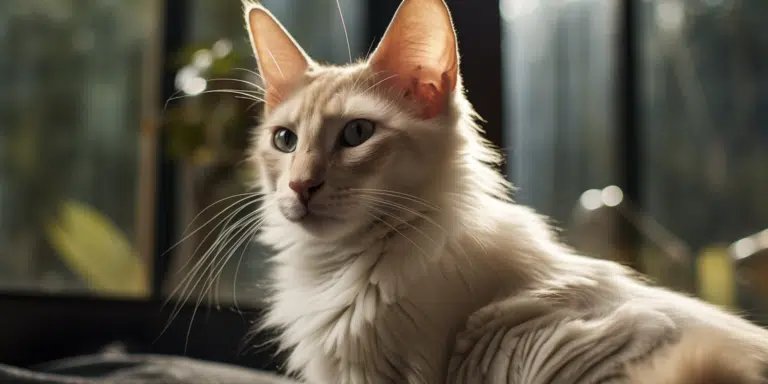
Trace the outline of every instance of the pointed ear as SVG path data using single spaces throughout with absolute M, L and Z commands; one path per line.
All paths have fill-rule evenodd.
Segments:
M 285 29 L 270 12 L 258 4 L 246 2 L 244 6 L 246 23 L 252 47 L 254 52 L 265 89 L 265 103 L 267 109 L 275 107 L 287 97 L 312 63 L 311 60 Z
M 404 0 L 397 11 L 383 38 L 369 60 L 369 64 L 374 72 L 381 72 L 381 76 L 391 77 L 392 83 L 404 91 L 406 96 L 416 101 L 422 108 L 422 117 L 431 118 L 441 112 L 457 84 L 459 61 L 456 38 L 449 10 L 443 0 Z

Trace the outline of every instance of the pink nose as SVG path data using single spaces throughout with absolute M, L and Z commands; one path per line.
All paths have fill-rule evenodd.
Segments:
M 298 196 L 301 202 L 305 205 L 307 205 L 312 196 L 321 188 L 324 183 L 323 181 L 311 180 L 295 180 L 289 182 L 289 188 L 293 190 Z

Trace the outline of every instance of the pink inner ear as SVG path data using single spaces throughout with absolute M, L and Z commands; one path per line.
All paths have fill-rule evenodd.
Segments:
M 441 77 L 441 82 L 438 84 L 423 77 L 415 76 L 411 77 L 411 85 L 406 88 L 406 97 L 410 97 L 422 106 L 422 117 L 426 119 L 433 118 L 441 112 L 448 100 L 448 97 L 455 87 L 455 83 L 452 83 L 447 73 L 445 71 Z
M 457 83 L 458 73 L 458 55 L 455 35 L 449 11 L 442 0 L 404 0 L 369 62 L 373 71 L 380 73 L 380 78 L 392 77 L 386 83 L 403 91 L 407 97 L 419 105 L 422 117 L 431 119 L 442 111 Z
M 267 109 L 274 107 L 283 101 L 291 92 L 298 82 L 300 82 L 306 71 L 311 64 L 311 60 L 276 19 L 265 9 L 258 6 L 254 6 L 247 10 L 246 16 L 253 48 L 256 55 L 261 76 L 265 85 L 265 102 Z

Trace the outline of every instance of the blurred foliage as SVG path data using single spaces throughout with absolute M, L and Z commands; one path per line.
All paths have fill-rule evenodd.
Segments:
M 765 107 L 768 100 L 768 57 L 765 50 L 768 45 L 768 37 L 763 21 L 768 15 L 768 1 L 757 0 L 739 1 L 726 0 L 717 2 L 681 2 L 673 4 L 683 10 L 679 20 L 668 26 L 669 2 L 659 1 L 644 2 L 640 8 L 643 12 L 642 49 L 644 90 L 641 98 L 645 136 L 644 163 L 647 170 L 645 191 L 653 215 L 697 250 L 715 243 L 728 243 L 768 226 L 768 205 L 765 197 L 768 192 L 768 150 L 768 114 Z
M 155 8 L 151 0 L 123 2 L 91 0 L 9 0 L 0 2 L 0 79 L 6 96 L 0 106 L 0 282 L 14 286 L 48 290 L 81 290 L 84 285 L 101 286 L 84 278 L 84 267 L 100 269 L 101 254 L 75 269 L 68 254 L 82 248 L 82 241 L 74 239 L 100 236 L 100 232 L 89 233 L 92 226 L 60 222 L 68 216 L 78 217 L 77 213 L 60 215 L 71 210 L 71 201 L 85 201 L 110 220 L 113 226 L 123 229 L 122 237 L 133 238 L 136 213 L 137 168 L 141 99 L 144 56 L 155 31 Z M 104 249 L 114 241 L 105 239 Z M 139 288 L 128 287 L 127 291 L 138 292 Z M 87 275 L 99 276 L 97 271 Z M 65 219 L 78 222 L 85 220 Z
M 256 91 L 259 84 L 257 77 L 252 71 L 243 68 L 246 57 L 233 50 L 226 40 L 221 40 L 209 47 L 197 44 L 186 47 L 178 54 L 171 64 L 178 69 L 176 79 L 177 92 L 169 101 L 165 114 L 165 128 L 169 135 L 167 150 L 171 157 L 198 165 L 233 164 L 241 161 L 248 146 L 248 128 L 252 125 L 258 104 Z M 191 79 L 202 82 L 206 88 L 191 92 L 183 85 Z
M 67 266 L 73 271 L 94 290 L 103 293 L 124 296 L 148 296 L 148 268 L 123 232 L 108 218 L 92 207 L 78 201 L 67 201 L 62 205 L 59 217 L 45 225 L 45 232 L 49 241 L 55 248 Z

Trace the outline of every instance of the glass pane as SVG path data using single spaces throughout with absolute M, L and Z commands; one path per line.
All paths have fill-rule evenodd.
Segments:
M 699 257 L 697 264 L 700 293 L 721 304 L 733 305 L 735 280 L 753 278 L 768 279 L 764 272 L 750 273 L 734 278 L 732 256 L 737 258 L 736 269 L 754 269 L 760 263 L 759 248 L 768 248 L 768 233 L 728 250 L 729 244 L 768 228 L 768 74 L 768 29 L 764 28 L 768 15 L 768 2 L 761 0 L 662 1 L 641 1 L 639 31 L 641 81 L 640 104 L 643 130 L 644 198 L 651 214 L 685 242 Z M 739 302 L 756 313 L 768 313 L 768 292 L 757 292 L 755 284 L 739 287 Z M 748 259 L 756 259 L 757 265 L 748 265 Z
M 176 82 L 183 99 L 170 104 L 166 127 L 172 131 L 170 151 L 181 164 L 179 199 L 178 238 L 183 240 L 175 250 L 171 273 L 165 287 L 166 293 L 184 300 L 212 299 L 218 302 L 256 304 L 263 298 L 267 251 L 248 241 L 252 234 L 247 229 L 227 231 L 227 228 L 236 228 L 238 222 L 246 227 L 258 205 L 253 200 L 241 195 L 249 191 L 248 163 L 244 162 L 249 132 L 258 116 L 260 105 L 253 100 L 243 98 L 260 83 L 243 23 L 242 9 L 239 2 L 220 2 L 205 0 L 194 0 L 192 4 L 189 46 L 183 51 Z M 349 63 L 349 54 L 336 0 L 267 0 L 262 2 L 278 19 L 312 57 L 321 62 Z M 364 11 L 362 1 L 342 0 L 340 4 L 349 37 L 350 49 L 353 59 L 362 56 L 367 49 L 362 22 Z M 196 90 L 195 84 L 205 84 Z
M 527 205 L 552 218 L 557 226 L 567 228 L 565 239 L 583 253 L 622 261 L 613 238 L 616 226 L 617 212 L 597 210 L 601 203 L 602 190 L 616 182 L 615 123 L 614 111 L 619 106 L 614 102 L 616 41 L 616 2 L 597 0 L 555 1 L 501 0 L 504 33 L 505 97 L 507 117 L 508 173 L 518 189 L 514 197 L 519 203 Z M 581 202 L 581 195 L 588 197 L 596 193 L 598 205 L 585 210 Z M 617 187 L 606 189 L 608 194 Z
M 509 173 L 518 190 L 515 195 L 516 200 L 554 219 L 554 225 L 565 229 L 562 238 L 581 253 L 633 265 L 659 283 L 681 289 L 691 289 L 690 268 L 686 247 L 665 228 L 644 212 L 637 210 L 634 202 L 624 199 L 623 192 L 615 186 L 620 170 L 615 167 L 621 155 L 617 151 L 617 111 L 620 106 L 616 101 L 618 44 L 619 2 L 596 0 L 542 1 L 502 0 L 500 4 L 504 23 L 504 57 L 506 70 L 507 138 L 509 157 Z M 641 249 L 627 239 L 626 234 L 635 235 L 644 240 Z
M 581 194 L 588 189 L 606 187 L 615 181 L 614 111 L 616 107 L 613 96 L 615 15 L 616 3 L 599 0 L 553 1 L 501 0 L 501 9 L 504 22 L 504 51 L 508 132 L 509 172 L 519 191 L 515 194 L 516 200 L 554 218 L 561 224 L 568 222 Z
M 157 30 L 157 9 L 153 0 L 113 1 L 87 0 L 5 0 L 0 3 L 0 107 L 0 290 L 15 290 L 141 296 L 147 294 L 148 274 L 147 256 L 140 251 L 146 232 L 139 231 L 138 216 L 141 208 L 138 196 L 142 180 L 152 180 L 151 175 L 140 175 L 140 135 L 143 115 L 150 113 L 145 107 L 157 84 L 146 85 L 153 66 L 149 65 Z

